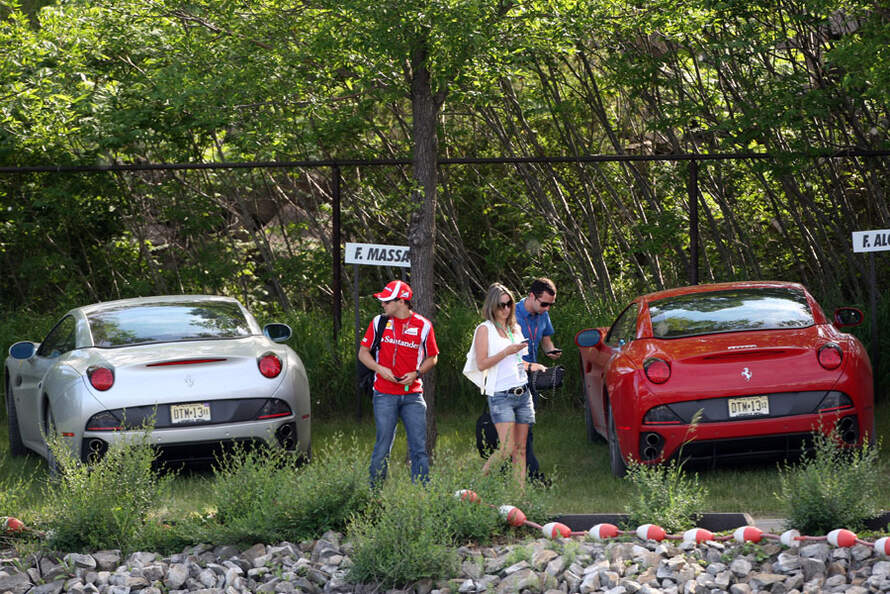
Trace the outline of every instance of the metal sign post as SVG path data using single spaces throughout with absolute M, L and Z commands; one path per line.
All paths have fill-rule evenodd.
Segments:
M 359 307 L 359 265 L 392 266 L 410 268 L 409 246 L 403 246 L 380 244 L 352 243 L 346 243 L 345 254 L 345 263 L 354 265 L 353 297 L 355 320 L 355 350 L 358 354 L 362 334 L 362 330 Z M 359 420 L 362 415 L 363 394 L 358 384 L 358 367 L 356 367 L 355 393 L 356 397 L 356 415 Z
M 871 356 L 873 369 L 877 369 L 881 355 L 879 346 L 877 316 L 877 285 L 875 261 L 875 252 L 890 250 L 890 229 L 857 231 L 852 232 L 853 253 L 869 253 L 869 290 L 871 315 L 870 316 Z

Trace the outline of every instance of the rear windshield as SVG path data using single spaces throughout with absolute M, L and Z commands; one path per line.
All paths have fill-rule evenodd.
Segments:
M 698 293 L 663 299 L 648 304 L 654 337 L 659 338 L 672 338 L 738 331 L 782 329 L 807 327 L 814 324 L 813 316 L 803 291 L 780 288 L 750 288 L 722 291 Z
M 235 302 L 184 302 L 156 303 L 101 310 L 87 315 L 95 347 L 111 347 L 180 341 L 243 337 L 252 334 L 249 325 L 240 307 Z

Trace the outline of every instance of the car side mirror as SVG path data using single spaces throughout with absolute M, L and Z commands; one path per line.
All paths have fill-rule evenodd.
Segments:
M 12 358 L 22 360 L 30 359 L 36 352 L 37 348 L 37 344 L 29 341 L 23 341 L 12 344 L 9 348 L 9 354 Z
M 290 339 L 292 335 L 292 329 L 287 324 L 277 323 L 271 323 L 264 326 L 263 331 L 264 335 L 274 342 L 279 343 L 283 343 Z
M 839 328 L 844 327 L 854 327 L 860 325 L 862 322 L 864 317 L 862 311 L 856 308 L 848 307 L 844 307 L 834 310 L 834 325 Z
M 602 334 L 600 330 L 594 329 L 584 329 L 577 333 L 575 337 L 575 344 L 579 347 L 593 347 L 600 343 L 602 339 Z

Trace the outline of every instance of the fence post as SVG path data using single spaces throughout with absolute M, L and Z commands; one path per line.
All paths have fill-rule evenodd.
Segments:
M 697 160 L 693 158 L 690 162 L 688 185 L 689 223 L 690 249 L 689 282 L 692 285 L 697 285 L 699 281 L 699 239 L 698 194 L 698 164 Z
M 332 261 L 333 268 L 332 272 L 333 286 L 333 335 L 335 352 L 339 352 L 336 347 L 342 322 L 341 316 L 342 296 L 341 285 L 342 281 L 341 272 L 341 217 L 341 194 L 341 173 L 338 165 L 334 165 L 332 169 L 333 178 L 332 183 L 332 223 L 333 227 L 332 234 Z

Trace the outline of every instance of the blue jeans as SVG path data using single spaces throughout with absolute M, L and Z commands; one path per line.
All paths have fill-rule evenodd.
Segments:
M 388 459 L 395 440 L 397 424 L 400 416 L 405 428 L 411 466 L 411 477 L 413 482 L 419 478 L 424 483 L 428 481 L 429 469 L 429 462 L 426 450 L 426 414 L 427 406 L 421 393 L 393 394 L 385 394 L 374 390 L 372 399 L 376 431 L 376 439 L 371 459 L 369 472 L 371 486 L 375 487 L 387 477 Z

